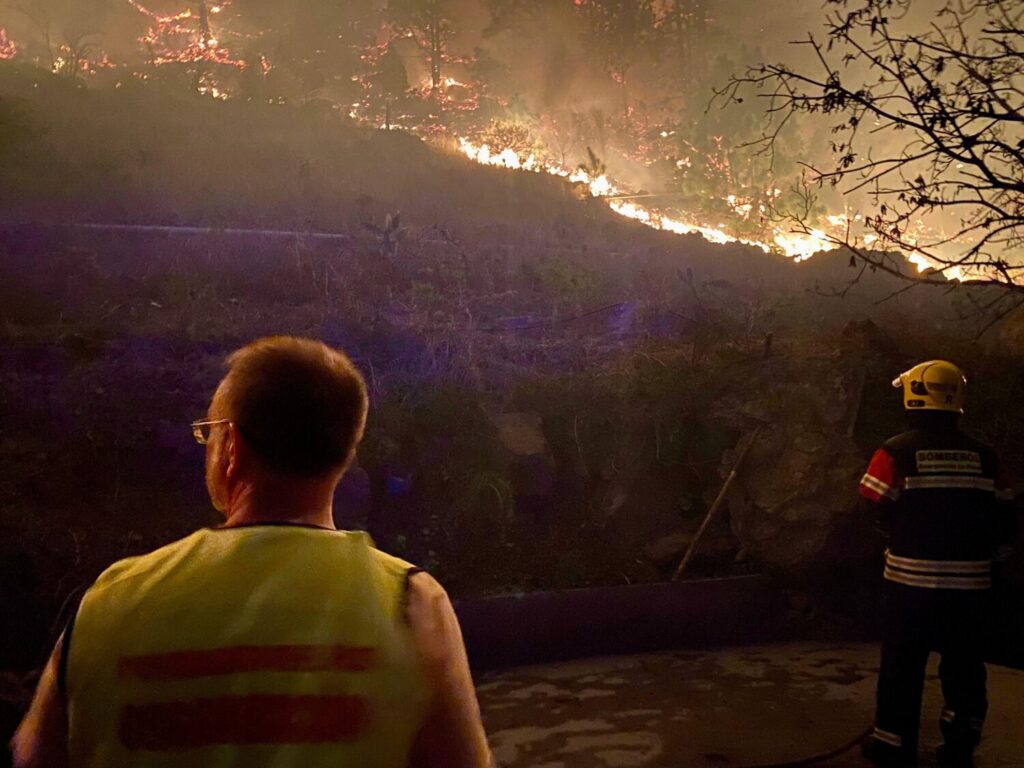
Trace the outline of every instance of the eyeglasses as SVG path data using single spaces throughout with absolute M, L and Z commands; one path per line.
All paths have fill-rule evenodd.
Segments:
M 230 424 L 230 420 L 226 419 L 219 419 L 217 420 L 198 420 L 191 423 L 192 432 L 196 442 L 202 445 L 206 445 L 209 441 L 213 425 Z

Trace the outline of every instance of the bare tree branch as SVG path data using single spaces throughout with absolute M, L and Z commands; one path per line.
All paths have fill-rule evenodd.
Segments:
M 766 124 L 760 138 L 746 146 L 771 157 L 781 131 L 795 116 L 808 115 L 832 120 L 831 167 L 819 168 L 808 158 L 803 164 L 819 187 L 834 187 L 846 195 L 868 195 L 868 208 L 855 217 L 860 227 L 829 238 L 834 245 L 846 247 L 868 267 L 919 282 L 921 278 L 880 253 L 891 247 L 973 283 L 1001 286 L 1013 293 L 1024 292 L 1024 265 L 1009 261 L 1010 253 L 1024 245 L 1024 4 L 1016 0 L 951 0 L 918 29 L 913 28 L 915 0 L 826 0 L 825 34 L 793 42 L 811 50 L 813 63 L 801 69 L 781 63 L 762 63 L 734 76 L 714 94 L 721 108 L 753 95 L 765 101 Z M 810 233 L 813 225 L 806 215 L 785 214 L 798 232 Z M 941 213 L 946 230 L 924 227 L 924 220 Z M 903 138 L 895 142 L 884 141 L 897 133 Z

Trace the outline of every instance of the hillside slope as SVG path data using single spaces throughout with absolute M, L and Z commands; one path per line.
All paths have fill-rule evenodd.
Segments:
M 785 259 L 743 246 L 714 246 L 697 237 L 659 233 L 614 215 L 603 203 L 585 197 L 560 178 L 484 167 L 407 134 L 364 129 L 323 102 L 300 108 L 232 101 L 218 102 L 131 80 L 117 90 L 88 90 L 78 83 L 0 61 L 0 207 L 5 221 L 142 223 L 346 232 L 362 236 L 364 222 L 381 223 L 387 212 L 400 211 L 414 234 L 438 225 L 481 244 L 518 249 L 551 249 L 579 253 L 596 268 L 637 255 L 669 271 L 690 266 L 702 281 L 725 280 L 800 291 L 820 285 L 823 293 L 843 287 L 850 276 L 845 257 L 833 254 L 794 269 Z M 875 301 L 898 286 L 886 276 L 868 276 L 862 294 L 866 302 Z

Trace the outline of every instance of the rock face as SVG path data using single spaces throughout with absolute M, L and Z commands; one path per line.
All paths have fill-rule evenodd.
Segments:
M 865 463 L 861 453 L 851 441 L 827 438 L 810 421 L 789 424 L 763 432 L 759 445 L 752 451 L 746 468 L 729 502 L 733 531 L 747 552 L 769 567 L 795 575 L 803 574 L 825 564 L 831 556 L 835 530 L 856 525 L 857 505 L 856 488 Z M 852 540 L 844 542 L 849 555 L 868 555 L 869 528 L 862 547 Z
M 498 432 L 498 439 L 508 458 L 514 491 L 517 497 L 534 498 L 543 497 L 550 493 L 555 486 L 557 469 L 552 450 L 542 428 L 542 419 L 538 414 L 514 412 L 496 415 L 492 417 Z
M 997 343 L 1005 352 L 1018 355 L 1024 354 L 1024 310 L 1018 309 L 1003 321 L 998 330 Z
M 686 574 L 686 578 L 715 575 L 723 566 L 728 567 L 735 563 L 738 556 L 735 538 L 723 527 L 716 524 L 711 526 L 700 539 L 690 561 Z M 695 540 L 698 526 L 698 521 L 690 521 L 687 530 L 667 535 L 653 542 L 644 548 L 644 555 L 653 565 L 663 579 L 671 579 L 684 556 Z
M 644 554 L 659 570 L 666 570 L 679 562 L 695 537 L 693 532 L 670 534 L 661 538 L 645 547 Z
M 875 326 L 849 327 L 838 344 L 831 349 L 803 350 L 799 357 L 785 356 L 765 360 L 756 386 L 732 396 L 730 417 L 739 431 L 750 435 L 753 424 L 762 423 L 760 435 L 737 479 L 729 500 L 732 530 L 748 554 L 770 570 L 801 581 L 844 569 L 869 567 L 882 546 L 871 521 L 860 512 L 857 487 L 871 451 L 856 440 L 864 402 L 879 395 L 874 382 L 891 375 L 883 336 Z M 723 475 L 736 459 L 727 455 Z M 889 432 L 899 431 L 903 422 L 897 421 Z

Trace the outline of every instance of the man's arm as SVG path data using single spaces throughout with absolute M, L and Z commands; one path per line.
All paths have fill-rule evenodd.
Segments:
M 68 764 L 68 739 L 65 703 L 58 682 L 58 672 L 61 662 L 64 637 L 62 634 L 41 676 L 29 710 L 14 735 L 10 744 L 15 768 L 65 768 Z
M 860 482 L 858 490 L 862 500 L 862 508 L 871 510 L 876 517 L 876 526 L 887 536 L 891 533 L 892 513 L 896 502 L 901 494 L 903 479 L 895 460 L 884 448 L 880 448 L 874 454 L 865 473 Z
M 410 577 L 406 615 L 430 688 L 431 700 L 427 718 L 414 743 L 410 764 L 416 768 L 488 768 L 493 762 L 483 726 L 460 628 L 450 600 L 441 585 L 427 573 L 419 572 Z

